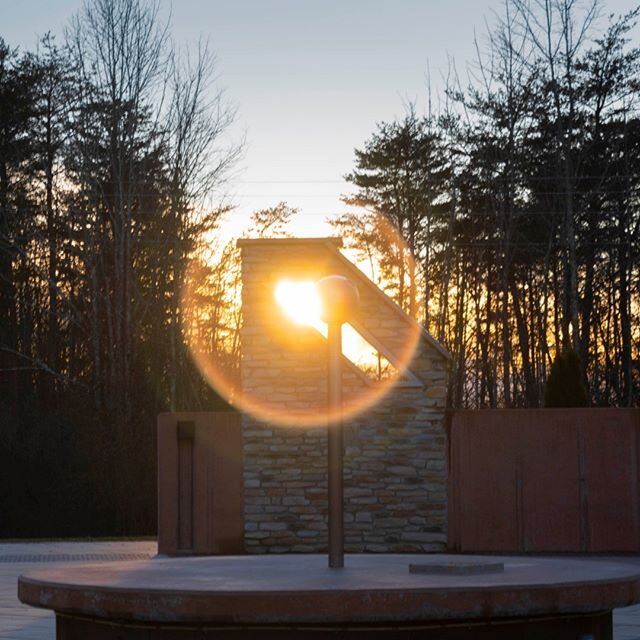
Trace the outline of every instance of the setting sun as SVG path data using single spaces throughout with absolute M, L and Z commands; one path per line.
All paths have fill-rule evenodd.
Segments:
M 277 284 L 274 293 L 275 299 L 289 320 L 297 325 L 311 327 L 318 331 L 325 339 L 328 335 L 327 324 L 320 319 L 322 307 L 320 296 L 314 281 L 301 281 L 283 280 Z M 380 380 L 396 377 L 398 373 L 397 369 L 368 342 L 350 323 L 346 322 L 341 326 L 342 332 L 342 352 L 345 357 L 374 380 Z
M 276 286 L 275 295 L 276 300 L 289 319 L 299 325 L 311 326 L 326 336 L 326 324 L 320 320 L 321 310 L 321 301 L 315 283 L 310 281 L 295 282 L 288 280 L 283 280 Z

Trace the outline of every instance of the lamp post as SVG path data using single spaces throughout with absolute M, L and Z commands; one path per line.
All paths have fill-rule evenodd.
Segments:
M 343 479 L 343 428 L 341 416 L 342 392 L 341 360 L 342 356 L 342 325 L 354 314 L 359 302 L 359 295 L 356 286 L 344 276 L 330 275 L 319 280 L 316 284 L 322 305 L 322 320 L 328 324 L 328 491 L 329 517 L 329 568 L 340 568 L 344 567 L 344 502 Z

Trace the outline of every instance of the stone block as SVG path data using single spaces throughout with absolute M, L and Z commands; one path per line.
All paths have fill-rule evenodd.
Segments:
M 287 529 L 287 524 L 282 522 L 264 522 L 260 524 L 260 530 L 264 532 L 269 531 L 269 532 L 278 531 L 283 531 Z

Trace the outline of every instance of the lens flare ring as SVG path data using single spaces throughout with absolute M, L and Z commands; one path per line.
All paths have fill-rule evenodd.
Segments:
M 183 332 L 193 360 L 207 382 L 232 406 L 262 421 L 284 426 L 308 427 L 325 426 L 329 420 L 326 395 L 326 324 L 321 321 L 321 302 L 314 282 L 319 278 L 309 279 L 304 269 L 299 272 L 293 265 L 272 283 L 270 291 L 262 293 L 270 318 L 274 348 L 274 365 L 267 359 L 262 364 L 261 374 L 269 385 L 243 384 L 240 366 L 248 367 L 247 354 L 256 336 L 250 335 L 245 325 L 243 332 L 243 364 L 239 363 L 233 352 L 237 338 L 231 331 L 226 341 L 219 336 L 220 328 L 226 326 L 226 319 L 221 319 L 213 301 L 208 298 L 208 284 L 202 279 L 203 264 L 195 259 L 187 272 L 182 298 Z M 346 356 L 343 371 L 343 405 L 338 418 L 344 420 L 352 419 L 378 404 L 399 382 L 403 373 L 412 362 L 421 332 L 419 324 L 405 319 L 406 330 L 400 343 L 395 335 L 390 338 L 396 340 L 394 347 L 385 350 L 393 353 L 396 375 L 377 381 L 368 380 Z M 356 333 L 359 325 L 367 326 L 366 314 L 370 312 L 371 304 L 390 305 L 379 292 L 374 292 L 375 285 L 362 273 L 362 283 L 356 282 L 363 298 L 363 310 L 359 317 L 343 327 L 344 354 L 348 352 L 352 335 L 361 340 L 362 336 Z M 402 242 L 391 226 L 385 223 L 386 241 L 396 249 Z M 288 401 L 289 391 L 296 385 L 309 388 L 297 394 L 295 401 Z M 287 354 L 292 369 L 282 376 L 282 354 Z M 315 387 L 304 382 L 311 377 L 316 382 Z M 271 390 L 275 384 L 275 391 L 263 392 L 264 387 Z M 237 309 L 231 309 L 230 317 L 237 313 Z

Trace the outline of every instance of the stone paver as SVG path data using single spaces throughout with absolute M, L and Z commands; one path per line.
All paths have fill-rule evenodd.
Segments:
M 31 543 L 0 543 L 0 640 L 55 640 L 55 626 L 54 615 L 49 611 L 29 607 L 20 603 L 15 595 L 18 575 L 40 568 L 58 567 L 74 564 L 72 558 L 80 559 L 88 555 L 92 556 L 91 562 L 103 561 L 108 562 L 108 558 L 121 560 L 124 554 L 133 558 L 142 554 L 155 555 L 157 548 L 155 541 L 119 541 L 115 542 L 53 542 Z M 640 640 L 640 605 L 616 610 L 614 614 L 614 640 Z M 631 563 L 638 566 L 640 572 L 640 557 L 632 556 L 614 558 L 618 562 Z M 610 557 L 593 558 L 594 562 L 614 559 Z M 12 556 L 20 562 L 12 562 L 8 556 Z M 66 561 L 59 560 L 60 556 L 66 556 Z

